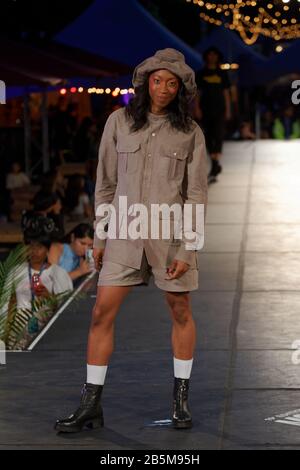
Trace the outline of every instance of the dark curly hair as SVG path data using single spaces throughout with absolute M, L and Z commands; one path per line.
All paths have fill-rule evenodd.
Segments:
M 211 52 L 215 53 L 218 57 L 218 64 L 220 65 L 223 60 L 223 55 L 219 49 L 213 46 L 211 46 L 204 51 L 203 56 L 204 61 L 206 62 L 208 61 L 208 57 Z
M 131 127 L 132 132 L 140 130 L 147 122 L 147 113 L 151 110 L 150 106 L 151 102 L 148 87 L 150 73 L 149 73 L 143 84 L 135 89 L 135 94 L 126 107 L 126 117 L 133 120 Z M 189 110 L 189 105 L 186 93 L 186 89 L 180 78 L 180 87 L 176 96 L 172 102 L 166 107 L 168 114 L 167 118 L 171 125 L 173 127 L 179 130 L 187 133 L 191 130 L 192 120 Z
M 28 213 L 24 213 L 22 217 L 22 225 L 24 241 L 26 245 L 32 242 L 40 243 L 45 246 L 49 249 L 52 241 L 56 234 L 58 230 L 55 225 L 53 220 L 47 217 L 39 215 Z

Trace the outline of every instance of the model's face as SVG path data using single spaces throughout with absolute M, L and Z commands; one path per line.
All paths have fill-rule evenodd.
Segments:
M 151 100 L 152 104 L 158 109 L 162 109 L 168 106 L 175 98 L 178 92 L 180 84 L 178 77 L 171 72 L 165 69 L 154 71 L 154 72 L 150 74 L 149 79 L 149 93 Z
M 75 238 L 73 234 L 72 233 L 71 240 L 72 248 L 74 252 L 76 255 L 81 257 L 85 256 L 86 250 L 88 249 L 92 249 L 93 247 L 93 240 L 89 237 L 79 238 Z

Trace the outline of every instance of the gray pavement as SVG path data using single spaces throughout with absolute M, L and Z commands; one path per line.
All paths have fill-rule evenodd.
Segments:
M 95 299 L 95 281 L 88 285 L 86 299 L 70 305 L 31 352 L 9 353 L 6 367 L 0 367 L 0 449 L 154 449 L 300 449 L 300 385 L 300 364 L 293 363 L 294 341 L 300 339 L 300 183 L 300 142 L 262 142 L 226 143 L 222 171 L 218 183 L 210 186 L 205 247 L 200 256 L 200 289 L 191 295 L 198 336 L 190 384 L 190 403 L 194 424 L 191 430 L 174 430 L 167 421 L 171 416 L 173 377 L 173 361 L 171 345 L 171 323 L 162 292 L 153 285 L 135 287 L 122 305 L 116 321 L 115 349 L 108 370 L 102 399 L 105 423 L 105 428 L 73 435 L 57 435 L 53 429 L 55 419 L 69 414 L 77 406 L 82 383 L 85 379 L 85 350 L 91 310 Z

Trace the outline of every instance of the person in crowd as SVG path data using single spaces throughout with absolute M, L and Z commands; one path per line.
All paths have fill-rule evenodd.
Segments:
M 31 184 L 29 177 L 22 171 L 21 166 L 19 162 L 12 162 L 10 170 L 6 177 L 6 189 L 11 190 L 25 187 Z
M 62 172 L 61 166 L 59 165 L 42 176 L 42 187 L 44 192 L 53 193 L 57 194 L 61 201 L 63 201 L 67 184 L 67 181 Z
M 274 116 L 273 115 L 272 110 L 268 109 L 267 109 L 262 113 L 261 120 L 261 136 L 260 134 L 261 139 L 272 139 L 273 135 Z
M 55 107 L 52 106 L 50 110 L 50 121 L 49 125 L 50 129 L 50 140 L 54 153 L 57 157 L 59 163 L 64 163 L 66 155 L 71 152 L 73 145 L 73 140 L 76 133 L 78 120 L 78 105 L 75 103 L 69 103 L 66 98 L 67 97 L 61 95 Z
M 91 273 L 92 269 L 87 259 L 87 250 L 91 250 L 93 247 L 94 230 L 90 224 L 81 223 L 74 228 L 68 237 L 68 242 L 62 243 L 53 243 L 51 246 L 48 259 L 52 263 L 58 264 L 68 272 L 71 279 L 75 280 L 82 276 Z
M 287 139 L 285 140 L 292 139 L 300 139 L 300 121 L 295 115 L 294 106 L 290 105 L 285 108 L 282 116 L 279 116 L 275 119 L 273 127 L 273 137 L 276 139 L 282 139 L 280 140 Z
M 208 183 L 217 182 L 216 176 L 223 170 L 220 164 L 225 128 L 225 121 L 231 119 L 230 81 L 226 72 L 220 68 L 222 56 L 219 50 L 215 47 L 211 47 L 205 51 L 203 56 L 205 63 L 204 68 L 196 73 L 196 81 L 199 93 L 198 98 L 198 120 L 200 120 L 205 134 L 207 149 L 211 159 L 211 170 L 208 176 Z
M 65 199 L 64 203 L 67 211 L 70 215 L 75 216 L 79 216 L 88 218 L 92 218 L 93 211 L 88 194 L 84 190 L 85 181 L 83 176 L 79 174 L 75 174 L 70 176 L 68 182 Z
M 34 216 L 30 219 L 28 219 L 26 227 L 24 231 L 24 242 L 28 249 L 28 260 L 20 265 L 16 270 L 14 277 L 18 279 L 15 289 L 16 309 L 31 309 L 33 301 L 37 298 L 46 298 L 53 294 L 57 294 L 73 290 L 73 284 L 71 279 L 66 270 L 56 264 L 49 262 L 48 257 L 54 225 L 52 220 L 43 216 Z M 33 283 L 33 274 L 37 280 L 38 282 Z
M 75 159 L 80 162 L 84 162 L 90 159 L 96 159 L 98 154 L 99 138 L 96 125 L 92 118 L 86 116 L 82 121 L 76 134 L 74 140 L 74 151 L 73 151 Z
M 60 197 L 56 193 L 48 192 L 43 189 L 41 189 L 34 197 L 32 201 L 34 214 L 47 216 L 53 220 L 58 230 L 56 234 L 57 240 L 62 239 L 65 233 L 64 226 L 64 216 L 62 204 Z
M 255 133 L 253 132 L 252 125 L 251 121 L 246 119 L 247 120 L 242 121 L 241 125 L 240 126 L 240 136 L 241 140 L 254 140 L 256 137 Z

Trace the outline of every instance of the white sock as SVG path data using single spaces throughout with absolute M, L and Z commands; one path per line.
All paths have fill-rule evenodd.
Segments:
M 173 357 L 174 367 L 174 377 L 186 379 L 190 378 L 193 361 L 193 358 L 189 360 L 183 360 Z
M 85 382 L 90 383 L 96 385 L 104 385 L 105 379 L 106 374 L 108 366 L 107 365 L 101 366 L 91 365 L 87 364 L 87 381 Z

